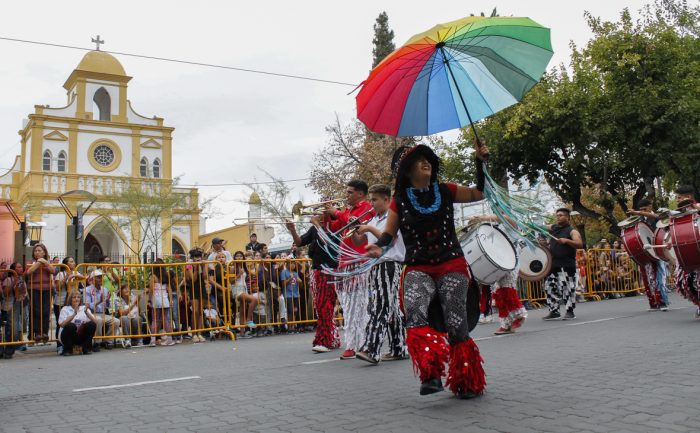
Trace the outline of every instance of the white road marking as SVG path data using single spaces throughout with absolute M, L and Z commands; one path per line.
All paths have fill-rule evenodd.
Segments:
M 111 389 L 140 386 L 152 384 L 163 383 L 188 380 L 200 379 L 200 376 L 187 376 L 189 377 L 184 377 L 167 379 L 159 380 L 138 382 L 132 383 L 112 385 L 94 387 L 74 389 L 71 391 L 75 392 L 79 392 L 97 390 Z
M 313 361 L 302 362 L 301 364 L 306 365 L 318 364 L 332 362 L 341 360 L 338 358 L 334 358 L 332 359 L 325 359 L 321 360 Z

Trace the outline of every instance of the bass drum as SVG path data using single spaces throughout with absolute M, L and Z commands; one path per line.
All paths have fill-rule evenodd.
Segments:
M 552 263 L 552 256 L 548 249 L 542 247 L 542 246 L 534 244 L 533 246 L 526 245 L 521 249 L 519 259 L 520 263 L 519 270 L 519 277 L 524 280 L 533 282 L 540 281 L 548 275 L 551 269 Z
M 647 224 L 641 221 L 638 221 L 623 228 L 622 239 L 625 248 L 629 254 L 638 265 L 643 266 L 658 261 L 658 257 L 653 249 L 647 249 L 643 247 L 646 245 L 654 245 L 654 233 Z
M 694 211 L 671 217 L 669 228 L 671 242 L 680 267 L 687 272 L 700 271 L 700 218 L 695 210 Z
M 473 276 L 480 284 L 491 285 L 514 270 L 517 264 L 516 252 L 506 235 L 498 228 L 488 223 L 482 223 L 477 225 L 460 240 L 461 245 Z
M 658 226 L 654 233 L 654 246 L 663 246 L 667 245 L 670 241 L 670 232 L 666 226 Z M 677 263 L 677 259 L 673 248 L 657 248 L 655 250 L 657 255 L 659 259 L 667 262 L 675 264 Z

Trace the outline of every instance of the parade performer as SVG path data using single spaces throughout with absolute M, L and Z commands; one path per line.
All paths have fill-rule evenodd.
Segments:
M 369 319 L 366 327 L 365 338 L 365 343 L 356 355 L 358 358 L 376 365 L 380 361 L 380 353 L 387 332 L 389 339 L 389 351 L 381 359 L 383 361 L 403 359 L 407 357 L 405 320 L 400 307 L 399 292 L 402 264 L 405 254 L 405 247 L 399 231 L 393 245 L 370 270 L 368 275 L 369 295 Z M 370 200 L 376 214 L 366 225 L 359 226 L 353 237 L 353 243 L 358 246 L 376 242 L 385 228 L 387 221 L 391 196 L 391 188 L 387 185 L 378 184 L 369 188 Z
M 495 287 L 493 291 L 493 299 L 496 305 L 498 312 L 500 327 L 495 331 L 495 335 L 511 334 L 522 325 L 527 317 L 527 311 L 524 307 L 515 289 L 517 281 L 519 269 L 519 261 L 520 253 L 526 246 L 522 240 L 515 239 L 510 230 L 504 230 L 504 232 L 514 247 L 516 254 L 516 264 L 512 272 L 502 277 L 495 283 Z M 476 218 L 476 220 L 484 222 L 492 222 L 497 223 L 499 220 L 496 215 L 485 215 Z M 504 216 L 505 221 L 511 223 L 512 228 L 516 226 L 510 218 Z M 482 298 L 482 311 L 484 310 Z M 487 299 L 490 303 L 491 296 Z M 485 294 L 482 289 L 482 296 Z
M 550 273 L 545 281 L 546 301 L 549 308 L 549 314 L 542 319 L 547 321 L 560 319 L 560 305 L 562 301 L 566 305 L 566 310 L 563 320 L 572 320 L 576 318 L 574 313 L 576 298 L 576 250 L 583 247 L 582 239 L 578 231 L 570 225 L 570 210 L 566 208 L 558 208 L 556 212 L 556 224 L 550 225 L 549 230 L 552 237 L 549 242 L 549 247 L 552 257 L 552 265 Z
M 407 330 L 407 344 L 414 368 L 421 380 L 420 395 L 426 395 L 441 391 L 443 387 L 441 378 L 445 375 L 445 362 L 449 361 L 446 384 L 458 398 L 469 398 L 482 394 L 486 386 L 481 354 L 468 332 L 476 325 L 479 315 L 478 286 L 474 284 L 455 231 L 453 203 L 482 200 L 485 180 L 482 161 L 488 156 L 486 146 L 477 146 L 477 188 L 468 188 L 448 183 L 438 183 L 440 160 L 430 148 L 424 145 L 411 146 L 402 146 L 393 154 L 392 167 L 396 180 L 395 195 L 383 234 L 376 243 L 368 246 L 368 257 L 378 257 L 389 249 L 400 228 L 406 249 L 405 266 L 402 288 Z
M 334 309 L 337 297 L 334 287 L 330 284 L 332 277 L 322 272 L 323 265 L 333 268 L 337 267 L 337 262 L 328 254 L 318 236 L 318 229 L 323 223 L 320 217 L 316 216 L 311 219 L 312 224 L 311 228 L 301 236 L 298 235 L 293 222 L 287 222 L 286 226 L 293 238 L 294 244 L 298 247 L 309 245 L 308 254 L 312 262 L 312 269 L 311 288 L 313 299 L 313 305 L 317 320 L 316 330 L 312 350 L 317 353 L 324 353 L 340 347 L 340 337 L 334 319 Z
M 676 287 L 680 295 L 698 307 L 695 313 L 695 317 L 700 319 L 700 272 L 696 271 L 688 272 L 677 265 L 675 276 Z M 695 201 L 695 190 L 693 186 L 689 185 L 681 185 L 675 191 L 679 205 L 683 210 L 688 209 L 694 209 L 700 211 L 700 204 Z
M 342 278 L 336 285 L 337 295 L 343 311 L 344 335 L 346 349 L 341 355 L 341 359 L 354 359 L 356 351 L 360 350 L 364 343 L 366 325 L 368 320 L 368 295 L 366 274 L 358 274 Z M 368 185 L 363 180 L 352 180 L 346 184 L 346 209 L 342 211 L 332 208 L 327 209 L 327 215 L 331 218 L 328 227 L 330 231 L 337 232 L 340 236 L 344 235 L 342 229 L 352 221 L 360 218 L 366 221 L 373 216 L 372 206 L 366 199 L 368 191 Z M 342 239 L 342 243 L 359 253 L 363 253 L 366 244 L 358 246 L 353 244 L 351 236 Z M 351 272 L 356 265 L 352 263 L 344 262 L 341 257 L 339 269 L 346 272 Z
M 660 259 L 654 262 L 640 267 L 641 274 L 646 296 L 647 296 L 650 306 L 649 311 L 667 311 L 669 302 L 668 299 L 666 281 L 668 273 L 666 263 Z M 653 232 L 656 228 L 659 217 L 653 211 L 652 202 L 648 199 L 642 199 L 637 204 L 637 210 L 629 210 L 627 214 L 632 215 L 640 216 L 642 221 L 650 227 Z

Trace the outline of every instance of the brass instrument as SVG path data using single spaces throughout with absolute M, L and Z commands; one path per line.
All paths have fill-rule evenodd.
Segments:
M 340 237 L 344 240 L 351 237 L 358 229 L 360 225 L 366 224 L 374 215 L 374 209 L 370 208 L 362 214 L 355 219 L 349 222 L 344 226 L 332 234 L 336 235 L 341 234 L 346 230 L 348 231 L 344 234 Z M 369 214 L 370 214 L 369 218 L 362 220 Z
M 347 204 L 345 199 L 335 199 L 314 203 L 308 204 L 304 204 L 300 201 L 295 204 L 292 209 L 292 214 L 299 216 L 312 216 L 319 215 L 323 214 L 328 206 L 332 206 L 342 208 L 346 207 Z

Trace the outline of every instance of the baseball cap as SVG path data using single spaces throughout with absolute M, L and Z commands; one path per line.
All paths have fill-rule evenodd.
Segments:
M 218 244 L 223 242 L 223 239 L 222 239 L 218 237 L 214 237 L 212 241 L 212 244 Z

